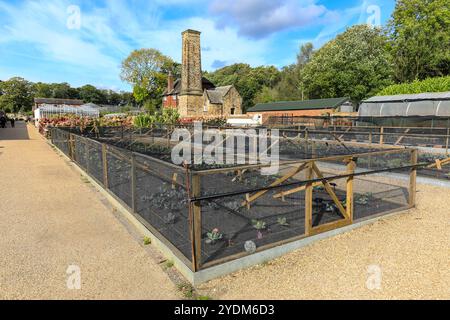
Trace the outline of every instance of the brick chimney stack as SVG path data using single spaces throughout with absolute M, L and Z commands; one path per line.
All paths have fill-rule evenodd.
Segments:
M 170 93 L 174 88 L 174 79 L 171 71 L 169 71 L 168 78 L 167 93 Z

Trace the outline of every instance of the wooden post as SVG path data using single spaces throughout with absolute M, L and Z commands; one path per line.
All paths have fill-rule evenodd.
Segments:
M 67 140 L 68 154 L 69 158 L 73 159 L 72 158 L 72 151 L 71 138 L 71 134 L 69 133 L 68 137 L 67 135 Z
M 380 130 L 380 139 L 379 144 L 382 145 L 384 144 L 384 127 L 381 127 Z
M 133 153 L 131 156 L 131 207 L 133 212 L 136 213 L 137 211 L 136 202 L 137 204 L 136 197 L 136 165 L 135 156 Z
M 413 207 L 414 206 L 416 205 L 416 188 L 417 168 L 415 167 L 411 168 L 410 175 L 409 197 L 409 205 Z M 417 149 L 413 149 L 412 151 L 411 149 L 411 165 L 416 165 L 418 160 L 418 151 Z
M 449 148 L 449 142 L 450 128 L 447 128 L 446 144 L 446 156 L 450 155 L 449 154 L 448 150 Z
M 105 189 L 107 189 L 109 188 L 108 177 L 108 169 L 107 158 L 107 154 L 106 145 L 104 144 L 102 144 L 102 151 L 103 169 L 103 182 Z
M 201 206 L 200 202 L 192 202 L 193 212 L 193 226 L 192 224 L 193 232 L 193 246 L 194 250 L 193 255 L 193 267 L 195 272 L 201 269 L 201 259 L 202 237 L 202 223 L 201 210 Z M 192 192 L 194 197 L 200 196 L 201 190 L 200 181 L 200 177 L 197 173 L 192 176 Z
M 306 140 L 305 149 L 305 154 L 307 158 L 308 156 L 308 143 L 309 137 L 308 128 L 306 128 L 305 131 L 305 142 Z
M 311 234 L 312 224 L 312 216 L 313 208 L 312 204 L 313 200 L 313 187 L 312 183 L 308 183 L 306 184 L 305 193 L 305 235 L 308 236 Z M 306 171 L 306 180 L 312 180 L 313 178 L 313 162 L 309 162 Z
M 351 222 L 352 223 L 353 223 L 354 209 L 354 194 L 353 187 L 354 177 L 352 176 L 347 178 L 346 187 L 346 209 L 347 215 Z M 347 165 L 347 174 L 353 174 L 355 170 L 356 164 L 354 160 L 355 159 L 350 159 L 350 160 Z
M 313 141 L 311 145 L 311 158 L 316 158 L 317 154 L 316 153 L 316 143 Z

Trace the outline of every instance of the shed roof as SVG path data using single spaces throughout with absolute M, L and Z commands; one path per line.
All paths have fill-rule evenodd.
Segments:
M 272 111 L 278 111 L 301 110 L 328 109 L 333 109 L 338 107 L 351 99 L 347 97 L 341 97 L 339 98 L 317 99 L 310 100 L 296 101 L 291 101 L 275 102 L 258 104 L 248 110 L 249 112 Z

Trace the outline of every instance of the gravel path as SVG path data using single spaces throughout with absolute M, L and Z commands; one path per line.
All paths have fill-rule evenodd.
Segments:
M 375 223 L 338 236 L 320 241 L 291 253 L 273 261 L 203 284 L 200 288 L 200 292 L 218 299 L 404 299 L 450 299 L 450 189 L 419 185 L 417 197 L 418 207 L 401 214 L 383 219 Z
M 2 181 L 0 185 L 0 299 L 180 299 L 178 291 L 167 275 L 148 252 L 148 248 L 141 245 L 134 239 L 97 192 L 55 153 L 33 128 L 26 128 L 24 124 L 19 122 L 16 128 L 0 129 L 0 169 Z M 68 290 L 67 283 L 69 276 L 66 272 L 71 265 L 75 266 L 69 272 L 80 270 L 81 290 Z M 70 279 L 75 279 L 71 284 L 77 286 L 77 272 Z

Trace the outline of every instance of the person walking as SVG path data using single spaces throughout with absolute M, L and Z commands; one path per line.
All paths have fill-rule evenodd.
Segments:
M 6 126 L 6 117 L 2 115 L 0 115 L 0 126 L 1 128 L 5 128 Z
M 11 127 L 14 128 L 15 126 L 15 119 L 13 116 L 10 120 Z

